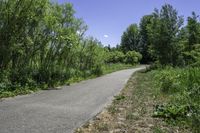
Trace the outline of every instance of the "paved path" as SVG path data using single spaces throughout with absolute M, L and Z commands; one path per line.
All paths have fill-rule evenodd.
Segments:
M 85 81 L 69 86 L 64 86 L 61 90 L 57 90 L 41 91 L 37 93 L 29 95 L 23 96 L 18 96 L 14 98 L 10 98 L 0 102 L 0 133 L 71 133 L 74 129 L 78 127 L 101 111 L 108 103 L 110 103 L 114 95 L 118 94 L 132 74 L 134 72 L 145 68 L 145 66 L 141 66 L 141 67 L 134 69 L 123 70 L 94 79 L 89 80 Z

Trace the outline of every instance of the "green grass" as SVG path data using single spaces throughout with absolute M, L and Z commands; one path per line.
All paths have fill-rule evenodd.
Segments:
M 2 98 L 13 97 L 19 95 L 23 95 L 33 93 L 39 90 L 48 90 L 49 88 L 47 84 L 44 84 L 38 85 L 34 83 L 33 87 L 28 85 L 24 87 L 20 86 L 16 86 L 18 87 L 9 84 L 9 88 L 8 85 L 4 83 L 0 83 L 0 99 Z M 103 74 L 102 75 L 108 74 L 116 71 L 126 69 L 135 67 L 136 66 L 126 64 L 122 64 L 118 63 L 120 64 L 112 64 L 104 65 L 102 69 L 103 70 Z M 89 75 L 87 76 L 83 76 L 85 77 L 80 76 L 76 76 L 72 77 L 69 79 L 64 83 L 59 83 L 61 82 L 56 83 L 56 86 L 67 85 L 68 85 L 79 82 L 85 80 L 95 78 L 99 76 L 95 75 Z

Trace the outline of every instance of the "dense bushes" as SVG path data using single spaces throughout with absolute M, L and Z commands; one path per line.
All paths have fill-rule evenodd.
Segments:
M 128 51 L 125 55 L 123 52 L 119 51 L 113 51 L 111 52 L 110 52 L 106 55 L 108 55 L 106 61 L 108 63 L 123 63 L 130 64 L 135 65 L 133 64 L 138 64 L 142 58 L 142 55 L 140 53 L 133 51 Z
M 142 55 L 140 53 L 133 51 L 128 51 L 126 54 L 125 59 L 125 63 L 135 65 L 133 64 L 138 64 L 136 63 L 140 62 L 141 58 L 142 60 Z
M 125 55 L 123 52 L 119 51 L 112 51 L 108 53 L 106 62 L 109 63 L 124 63 Z
M 90 40 L 85 40 L 84 43 L 84 48 L 83 46 L 80 56 L 81 54 L 81 64 L 80 62 L 81 71 L 86 71 L 87 73 L 90 69 L 91 70 L 91 74 L 100 75 L 103 73 L 102 67 L 104 64 L 106 55 L 104 54 L 106 54 L 104 49 L 103 48 L 103 47 L 100 42 L 97 42 L 99 41 L 92 39 L 88 39 Z
M 172 68 L 168 68 L 166 69 L 157 71 L 155 76 L 156 86 L 162 93 L 166 95 L 166 94 L 170 96 L 170 102 L 166 104 L 161 105 L 157 105 L 155 109 L 154 116 L 168 118 L 168 119 L 179 120 L 187 122 L 194 130 L 199 130 L 198 125 L 199 127 L 200 121 L 200 91 L 200 68 L 187 68 L 183 69 L 177 68 L 176 69 Z

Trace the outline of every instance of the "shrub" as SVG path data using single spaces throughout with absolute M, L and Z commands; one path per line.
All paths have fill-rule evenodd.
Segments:
M 135 51 L 130 51 L 126 53 L 125 58 L 125 63 L 134 65 L 135 64 L 139 63 L 142 58 L 142 55 L 139 53 Z
M 185 60 L 187 64 L 188 65 L 194 67 L 199 67 L 200 65 L 200 44 L 196 44 L 195 46 L 194 44 L 193 50 L 189 51 L 183 53 Z
M 106 61 L 108 63 L 123 63 L 124 61 L 125 56 L 123 52 L 119 51 L 114 51 L 107 53 L 108 55 Z

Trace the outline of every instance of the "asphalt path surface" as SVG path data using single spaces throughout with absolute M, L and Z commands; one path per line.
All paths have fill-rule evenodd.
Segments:
M 100 112 L 105 107 L 113 100 L 113 96 L 117 95 L 124 86 L 132 74 L 137 71 L 145 68 L 145 66 L 140 66 L 140 67 L 132 69 L 123 70 L 102 76 L 97 78 L 84 81 L 74 84 L 70 86 L 63 86 L 62 89 L 56 90 L 40 91 L 36 93 L 28 95 L 11 98 L 6 99 L 0 102 L 0 133 L 70 133 Z

